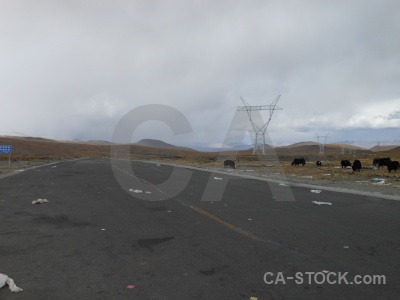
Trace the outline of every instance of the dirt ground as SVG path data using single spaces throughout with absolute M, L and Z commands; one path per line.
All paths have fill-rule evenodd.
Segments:
M 291 161 L 276 161 L 270 160 L 268 161 L 242 161 L 236 162 L 236 169 L 224 168 L 222 161 L 211 162 L 207 163 L 196 163 L 188 161 L 181 161 L 180 163 L 210 170 L 225 171 L 231 173 L 244 174 L 252 176 L 270 178 L 285 181 L 337 188 L 341 188 L 381 194 L 385 195 L 400 196 L 400 171 L 388 173 L 386 167 L 379 169 L 371 165 L 368 160 L 362 161 L 363 165 L 363 169 L 359 172 L 355 172 L 350 168 L 341 168 L 340 161 L 322 161 L 322 167 L 317 167 L 315 163 L 308 162 L 303 166 L 291 166 Z
M 366 161 L 362 161 L 363 165 L 363 169 L 359 172 L 353 172 L 352 169 L 342 169 L 340 165 L 340 161 L 322 161 L 322 166 L 318 167 L 313 163 L 310 162 L 303 166 L 291 166 L 290 161 L 240 161 L 236 163 L 236 169 L 223 168 L 223 161 L 212 161 L 200 162 L 189 159 L 183 159 L 177 160 L 169 159 L 158 162 L 192 166 L 208 170 L 214 170 L 223 171 L 234 174 L 244 174 L 252 176 L 270 178 L 284 181 L 302 183 L 314 185 L 357 190 L 367 192 L 379 193 L 385 195 L 400 196 L 400 171 L 389 173 L 386 168 L 378 169 L 372 166 Z M 28 168 L 58 162 L 53 160 L 31 160 L 29 161 L 19 161 L 8 163 L 8 161 L 0 161 L 0 179 L 16 172 L 21 172 Z
M 11 161 L 10 164 L 8 160 L 6 161 L 0 161 L 0 179 L 10 175 L 10 174 L 18 172 L 22 172 L 27 169 L 33 167 L 56 162 L 58 161 L 50 160 L 33 160 L 23 161 L 25 160 Z

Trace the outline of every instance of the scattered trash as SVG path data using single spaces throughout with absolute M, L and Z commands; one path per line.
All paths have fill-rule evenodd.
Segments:
M 252 221 L 252 219 L 250 218 L 248 218 L 248 221 Z
M 150 191 L 146 191 L 146 194 L 151 194 L 151 192 Z
M 321 202 L 317 201 L 313 201 L 311 202 L 317 205 L 332 205 L 332 203 L 328 202 Z
M 321 190 L 311 190 L 312 193 L 321 193 Z
M 137 189 L 133 190 L 135 189 L 129 189 L 129 192 L 140 193 L 142 193 L 142 191 Z
M 307 178 L 313 178 L 313 176 L 302 176 L 300 177 Z
M 168 213 L 169 213 L 173 212 L 169 210 Z
M 34 200 L 33 199 L 32 204 L 40 204 L 46 203 L 50 202 L 46 199 L 42 199 L 40 198 L 36 200 Z
M 136 287 L 133 285 L 128 285 L 127 287 L 128 289 L 132 289 Z
M 161 166 L 161 164 L 157 164 L 157 166 Z
M 289 184 L 283 183 L 278 184 L 281 186 L 291 186 Z
M 222 178 L 216 177 L 213 178 L 216 180 L 222 180 Z
M 52 168 L 56 168 L 58 166 L 52 166 Z
M 373 184 L 385 184 L 386 182 L 387 181 L 383 178 L 374 178 L 371 180 Z
M 344 247 L 342 248 L 349 249 L 349 246 L 345 246 L 347 245 L 343 246 Z
M 105 231 L 107 229 L 102 228 L 101 231 Z
M 331 176 L 331 174 L 327 173 L 329 174 L 322 174 L 325 176 Z
M 8 277 L 7 275 L 0 273 L 0 288 L 1 288 L 7 284 L 9 285 L 9 289 L 13 292 L 17 293 L 23 291 L 23 289 L 17 286 L 16 285 L 13 279 Z

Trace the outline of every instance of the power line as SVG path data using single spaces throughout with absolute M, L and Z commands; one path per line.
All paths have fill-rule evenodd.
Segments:
M 263 155 L 265 155 L 265 133 L 268 126 L 271 120 L 273 112 L 276 110 L 282 110 L 282 108 L 276 106 L 281 96 L 279 95 L 270 105 L 252 106 L 246 101 L 241 97 L 242 103 L 243 101 L 244 106 L 238 107 L 237 111 L 247 111 L 248 116 L 251 123 L 253 127 L 255 134 L 253 153 L 254 155 L 257 151 L 257 148 L 261 150 Z M 269 117 L 267 121 L 261 126 L 257 125 L 252 115 L 252 111 L 262 111 L 265 110 L 269 110 Z

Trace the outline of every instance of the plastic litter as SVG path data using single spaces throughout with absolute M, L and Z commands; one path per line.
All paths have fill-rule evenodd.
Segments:
M 278 184 L 281 186 L 291 186 L 289 184 L 283 183 Z
M 385 184 L 386 182 L 387 181 L 383 178 L 373 178 L 372 181 L 373 184 Z
M 146 194 L 151 194 L 151 192 L 150 191 L 146 191 Z
M 42 199 L 40 198 L 36 200 L 34 200 L 33 199 L 32 204 L 42 204 L 50 202 L 46 199 Z
M 318 205 L 332 205 L 332 203 L 328 202 L 313 201 L 312 202 L 313 204 Z
M 321 190 L 311 190 L 312 193 L 321 193 Z
M 344 245 L 343 248 L 348 249 L 349 249 L 349 246 Z
M 136 287 L 133 285 L 128 285 L 127 287 L 128 289 L 132 289 Z
M 137 189 L 133 190 L 135 189 L 129 189 L 129 192 L 140 193 L 142 193 L 142 191 Z
M 222 180 L 222 178 L 216 177 L 213 178 L 216 180 Z
M 10 288 L 11 292 L 13 292 L 17 293 L 23 291 L 23 289 L 17 286 L 16 285 L 13 279 L 8 277 L 7 275 L 0 273 L 0 288 L 1 288 L 6 284 L 10 285 L 9 286 L 9 290 Z

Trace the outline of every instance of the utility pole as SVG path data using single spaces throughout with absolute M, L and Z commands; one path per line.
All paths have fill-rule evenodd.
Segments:
M 326 143 L 326 141 L 328 137 L 328 135 L 324 136 L 321 136 L 316 133 L 316 136 L 313 138 L 317 138 L 319 145 L 319 155 L 324 155 L 324 147 Z
M 249 105 L 241 96 L 242 103 L 243 101 L 244 106 L 238 107 L 237 111 L 247 111 L 248 116 L 251 123 L 253 127 L 255 134 L 253 153 L 254 155 L 257 151 L 257 148 L 261 150 L 263 155 L 265 155 L 265 133 L 268 126 L 271 120 L 273 112 L 276 110 L 282 110 L 282 108 L 276 106 L 280 98 L 280 94 L 272 103 L 271 105 L 253 106 Z M 269 117 L 267 121 L 261 126 L 261 124 L 257 124 L 253 118 L 251 112 L 254 111 L 261 111 L 264 110 L 269 110 Z

